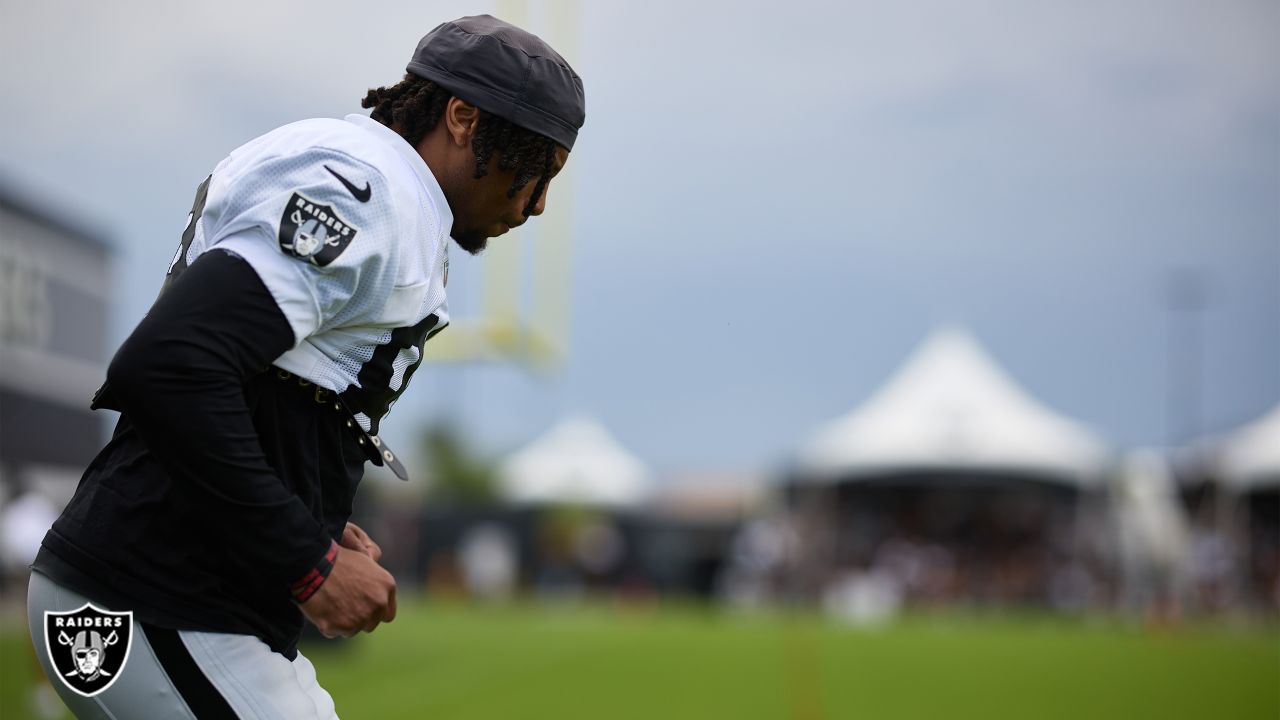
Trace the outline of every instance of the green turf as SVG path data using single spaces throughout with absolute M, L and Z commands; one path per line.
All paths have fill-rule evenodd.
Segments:
M 485 608 L 441 604 L 403 606 L 397 622 L 336 648 L 306 647 L 345 720 L 521 718 L 697 719 L 952 718 L 1214 718 L 1280 719 L 1280 631 L 1274 625 L 1237 627 L 1198 624 L 1150 631 L 1112 621 L 963 616 L 913 617 L 878 630 L 855 630 L 811 616 L 741 616 L 696 609 L 513 606 Z M 0 718 L 26 718 L 21 689 L 32 668 L 22 636 L 10 625 L 0 637 Z

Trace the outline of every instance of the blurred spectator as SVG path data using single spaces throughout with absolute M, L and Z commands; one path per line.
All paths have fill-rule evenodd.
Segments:
M 1190 570 L 1193 589 L 1198 607 L 1213 612 L 1225 610 L 1230 597 L 1229 587 L 1233 566 L 1233 552 L 1227 537 L 1213 524 L 1197 523 L 1192 528 L 1190 547 Z
M 487 600 L 506 599 L 514 591 L 517 579 L 517 553 L 514 540 L 506 529 L 494 523 L 482 523 L 467 530 L 460 541 L 457 554 L 465 587 L 471 596 Z
M 593 584 L 607 584 L 615 574 L 625 553 L 625 541 L 615 525 L 604 516 L 591 518 L 576 528 L 573 543 L 573 554 L 577 564 Z
M 746 523 L 733 538 L 725 571 L 719 581 L 719 594 L 734 607 L 756 607 L 775 599 L 777 595 L 777 585 L 788 555 L 796 545 L 796 539 L 781 517 L 761 517 Z
M 29 569 L 44 536 L 58 516 L 59 508 L 49 499 L 37 491 L 20 488 L 0 512 L 0 561 L 3 565 L 6 581 L 5 585 L 24 593 Z
M 849 571 L 839 574 L 823 593 L 823 606 L 829 613 L 838 618 L 857 625 L 874 625 L 889 621 L 899 612 L 904 602 L 904 592 L 899 578 L 888 572 L 873 570 L 868 572 Z

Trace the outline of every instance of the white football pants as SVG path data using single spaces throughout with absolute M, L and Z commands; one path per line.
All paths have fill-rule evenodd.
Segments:
M 89 698 L 76 693 L 58 678 L 46 645 L 44 611 L 76 611 L 90 600 L 33 571 L 28 592 L 28 620 L 34 647 L 45 671 L 62 700 L 80 720 L 190 719 L 293 720 L 305 719 L 336 720 L 335 706 L 329 694 L 318 684 L 313 664 L 300 653 L 292 663 L 254 636 L 163 629 L 135 621 L 129 655 L 117 679 L 104 691 Z M 122 611 L 94 602 L 102 610 Z

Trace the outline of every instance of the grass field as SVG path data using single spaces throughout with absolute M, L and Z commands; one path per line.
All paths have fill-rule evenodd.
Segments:
M 397 622 L 338 647 L 305 647 L 346 720 L 522 718 L 696 719 L 959 718 L 1157 718 L 1280 719 L 1280 628 L 1195 625 L 1149 631 L 1110 621 L 1032 617 L 916 616 L 877 630 L 854 630 L 816 617 L 799 615 L 740 616 L 693 608 L 617 608 L 605 605 L 477 607 L 445 604 L 402 605 Z M 0 718 L 28 718 L 23 690 L 32 670 L 24 635 L 9 621 L 0 637 Z

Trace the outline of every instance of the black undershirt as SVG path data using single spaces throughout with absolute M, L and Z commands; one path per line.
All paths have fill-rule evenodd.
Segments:
M 160 627 L 253 634 L 286 656 L 294 656 L 303 618 L 290 596 L 289 586 L 313 568 L 343 530 L 366 457 L 344 426 L 346 417 L 318 400 L 315 386 L 281 378 L 269 363 L 294 345 L 293 330 L 254 270 L 240 258 L 215 250 L 204 254 L 171 283 L 109 364 L 106 405 L 122 411 L 113 437 L 87 469 L 71 502 L 46 537 L 33 568 L 114 610 L 133 610 L 137 619 Z

